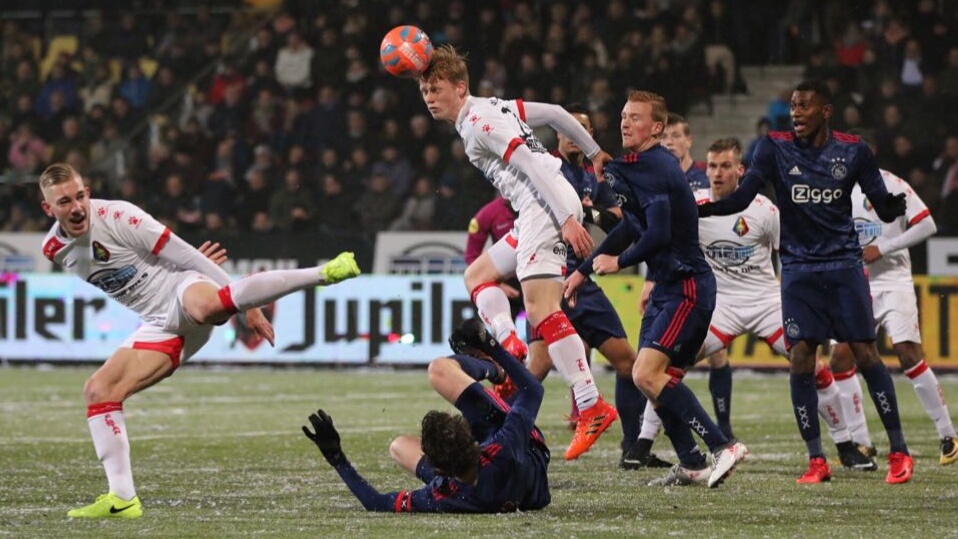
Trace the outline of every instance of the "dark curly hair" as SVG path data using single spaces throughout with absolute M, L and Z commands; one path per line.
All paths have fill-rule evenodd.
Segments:
M 422 420 L 421 446 L 428 463 L 434 468 L 437 474 L 452 477 L 464 477 L 474 471 L 478 463 L 480 452 L 478 443 L 473 436 L 470 426 L 463 416 L 433 410 L 427 413 Z

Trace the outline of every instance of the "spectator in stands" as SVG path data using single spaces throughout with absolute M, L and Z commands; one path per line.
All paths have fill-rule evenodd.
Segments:
M 68 116 L 63 121 L 61 125 L 61 133 L 52 142 L 51 153 L 48 161 L 55 162 L 65 161 L 67 154 L 71 151 L 79 151 L 85 161 L 90 155 L 90 144 L 88 140 L 83 137 L 79 120 L 76 116 Z M 85 166 L 78 170 L 86 170 Z
M 203 216 L 199 206 L 197 198 L 188 194 L 182 177 L 176 173 L 172 173 L 165 179 L 163 191 L 155 197 L 150 206 L 150 213 L 157 219 L 162 222 L 174 232 L 178 234 L 185 232 L 198 230 L 202 225 Z
M 139 110 L 145 108 L 150 95 L 151 81 L 143 73 L 138 61 L 134 61 L 126 66 L 125 72 L 126 76 L 117 87 L 117 95 L 125 98 L 130 105 L 135 109 Z
M 369 181 L 369 185 L 356 201 L 354 208 L 358 216 L 358 221 L 362 228 L 367 234 L 374 235 L 379 232 L 387 229 L 400 208 L 401 200 L 392 190 L 389 177 L 384 173 L 378 173 L 374 172 Z
M 902 87 L 904 93 L 911 95 L 917 94 L 920 90 L 925 75 L 929 70 L 922 56 L 921 47 L 917 39 L 908 39 L 905 43 L 900 73 Z
M 42 119 L 47 119 L 54 115 L 61 110 L 71 112 L 78 107 L 78 86 L 75 73 L 70 69 L 65 56 L 61 56 L 54 63 L 46 82 L 41 87 L 35 101 L 36 110 Z M 55 94 L 59 94 L 59 102 L 55 102 Z
M 245 181 L 245 186 L 235 203 L 237 224 L 243 230 L 250 230 L 253 226 L 255 215 L 261 213 L 268 216 L 273 190 L 266 180 L 263 171 L 253 169 L 249 172 Z
M 39 173 L 46 163 L 47 146 L 36 132 L 32 123 L 24 121 L 17 126 L 10 140 L 10 146 L 7 157 L 7 161 L 14 172 L 25 174 L 34 174 Z
M 312 193 L 305 185 L 296 168 L 286 171 L 283 186 L 274 192 L 270 200 L 269 218 L 279 230 L 294 232 L 310 230 L 316 214 Z
M 396 231 L 424 231 L 432 229 L 432 222 L 435 211 L 435 196 L 433 183 L 428 176 L 420 176 L 415 181 L 411 195 L 406 199 L 401 213 L 391 224 L 389 229 Z
M 770 130 L 777 131 L 786 131 L 791 129 L 790 102 L 792 90 L 788 88 L 780 90 L 776 98 L 772 100 L 769 104 L 766 116 L 769 120 L 770 124 Z
M 288 92 L 294 92 L 302 90 L 308 90 L 312 84 L 311 67 L 314 51 L 303 39 L 298 31 L 292 31 L 287 37 L 287 45 L 278 51 L 274 70 L 278 81 Z
M 84 111 L 88 114 L 96 105 L 108 106 L 114 90 L 114 84 L 111 78 L 108 66 L 102 62 L 96 64 L 92 72 L 90 77 L 85 80 L 83 85 L 79 90 L 79 95 L 83 101 Z
M 357 218 L 355 210 L 356 196 L 344 189 L 343 183 L 335 173 L 326 173 L 321 176 L 320 189 L 320 195 L 317 201 L 317 223 L 321 232 L 330 233 L 354 231 Z
M 141 28 L 135 13 L 125 12 L 120 17 L 119 25 L 113 27 L 113 32 L 107 32 L 108 38 L 105 42 L 106 48 L 104 56 L 118 59 L 128 65 L 139 61 L 140 57 L 148 54 L 149 50 L 147 39 L 148 32 Z

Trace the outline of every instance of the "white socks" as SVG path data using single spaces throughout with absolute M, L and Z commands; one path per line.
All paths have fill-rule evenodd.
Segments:
M 110 491 L 122 499 L 129 500 L 136 496 L 132 473 L 130 457 L 130 448 L 121 403 L 115 401 L 88 405 L 88 423 L 98 458 L 102 463 L 107 476 Z

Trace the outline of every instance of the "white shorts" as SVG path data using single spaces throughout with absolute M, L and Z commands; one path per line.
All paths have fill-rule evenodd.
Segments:
M 198 352 L 209 339 L 215 326 L 199 324 L 190 318 L 183 308 L 183 299 L 186 289 L 193 284 L 200 282 L 206 282 L 219 287 L 212 279 L 200 273 L 191 271 L 185 274 L 181 282 L 177 284 L 174 297 L 169 301 L 165 323 L 148 323 L 141 326 L 120 345 L 125 348 L 159 351 L 169 355 L 175 369 Z
M 903 288 L 899 290 L 873 291 L 873 305 L 876 327 L 883 327 L 893 344 L 908 342 L 921 343 L 919 324 L 919 315 L 917 305 L 917 299 L 913 287 Z
M 512 233 L 518 241 L 516 249 L 516 274 L 520 282 L 530 278 L 540 278 L 544 277 L 560 279 L 565 275 L 566 265 L 567 245 L 562 239 L 560 230 L 551 217 L 540 205 L 528 205 L 520 210 Z
M 515 230 L 513 229 L 490 247 L 487 252 L 498 274 L 504 277 L 508 278 L 515 275 L 517 267 L 517 256 L 516 252 L 518 241 L 515 235 Z
M 752 333 L 763 339 L 779 354 L 786 354 L 783 336 L 781 303 L 780 296 L 774 296 L 762 301 L 755 301 L 744 305 L 738 302 L 734 305 L 728 303 L 718 302 L 712 316 L 708 334 L 702 351 L 704 355 L 709 355 L 729 345 L 736 337 L 748 333 Z

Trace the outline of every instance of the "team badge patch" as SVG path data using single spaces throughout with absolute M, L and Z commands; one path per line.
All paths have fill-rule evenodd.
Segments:
M 733 227 L 733 231 L 740 237 L 745 236 L 749 232 L 749 228 L 747 223 L 744 217 L 740 216 L 735 223 Z
M 863 200 L 863 206 L 866 211 L 872 211 L 873 207 L 873 206 L 867 197 L 866 196 Z
M 847 168 L 842 164 L 835 164 L 831 169 L 831 173 L 833 177 L 838 180 L 844 179 L 847 174 Z
M 786 320 L 786 324 L 785 330 L 788 337 L 793 339 L 799 337 L 801 329 L 797 322 L 792 319 Z
M 111 256 L 111 254 L 102 244 L 97 241 L 93 241 L 92 246 L 93 256 L 95 260 L 102 262 L 108 262 Z

